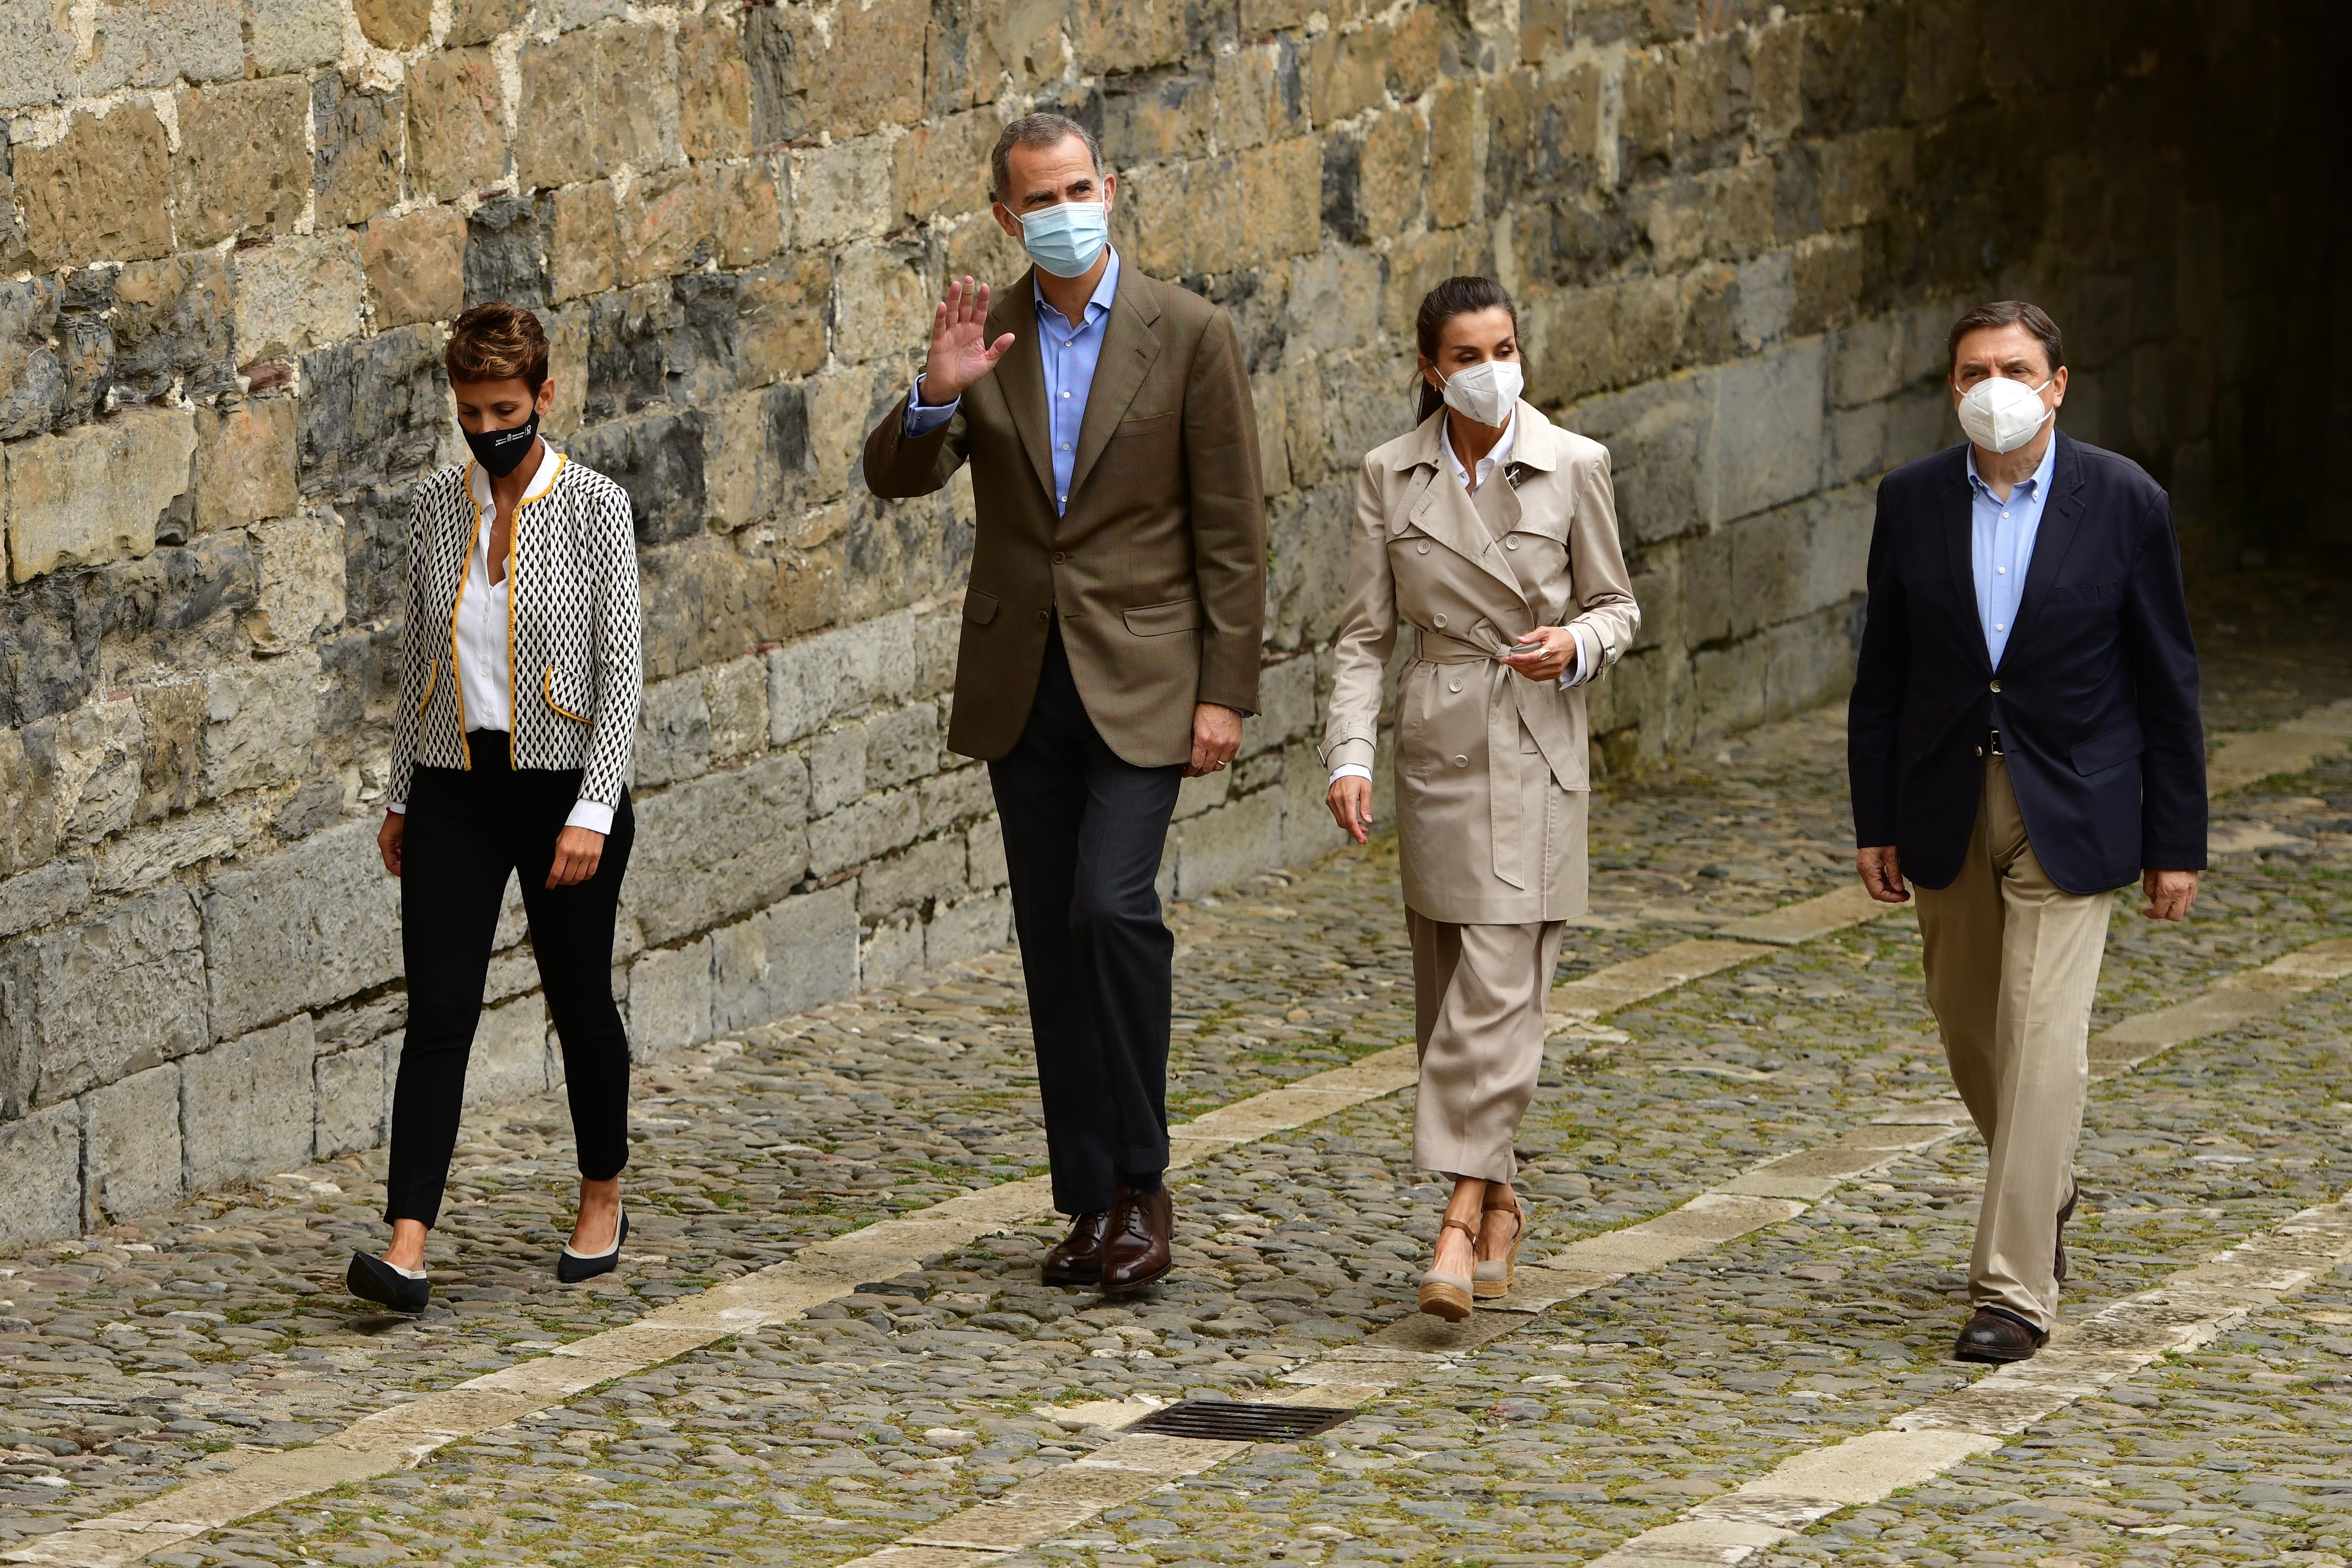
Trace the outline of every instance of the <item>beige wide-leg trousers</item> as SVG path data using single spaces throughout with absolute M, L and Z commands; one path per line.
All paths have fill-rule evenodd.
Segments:
M 2088 1080 L 2086 1035 L 2115 894 L 2072 895 L 2053 884 L 2032 851 L 2003 759 L 1988 757 L 1979 809 L 1962 870 L 1946 889 L 1916 889 L 1927 992 L 1958 1091 L 1990 1149 L 1987 1180 L 1969 1272 L 1971 1300 L 1979 1307 L 1998 1306 L 2048 1331 L 2056 1322 L 2056 1214 L 2070 1194 Z
M 1515 1176 L 1514 1138 L 1539 1079 L 1546 1032 L 1545 1007 L 1564 931 L 1564 921 L 1509 925 L 1444 923 L 1407 910 L 1414 967 L 1419 1079 L 1414 1131 L 1415 1163 L 1450 1175 L 1509 1183 Z

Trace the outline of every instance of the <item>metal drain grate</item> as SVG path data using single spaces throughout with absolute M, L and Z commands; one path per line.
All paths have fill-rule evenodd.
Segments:
M 1296 1405 L 1190 1400 L 1167 1406 L 1123 1428 L 1124 1432 L 1202 1439 L 1255 1442 L 1286 1442 L 1319 1434 L 1352 1418 L 1355 1409 Z

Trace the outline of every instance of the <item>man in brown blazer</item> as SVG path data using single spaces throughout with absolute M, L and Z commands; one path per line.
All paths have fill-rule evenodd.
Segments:
M 992 156 L 995 220 L 1029 252 L 1034 270 L 1003 299 L 963 279 L 939 306 L 923 375 L 866 439 L 864 473 L 877 498 L 936 492 L 965 461 L 972 466 L 978 527 L 964 611 L 950 747 L 988 762 L 1004 838 L 1026 979 L 1056 1207 L 1075 1217 L 1069 1237 L 1046 1255 L 1045 1279 L 1124 1293 L 1157 1281 L 1172 1262 L 1165 1101 L 1173 941 L 1163 921 L 1155 880 L 1181 780 L 1226 768 L 1257 700 L 1266 542 L 1255 416 L 1236 331 L 1220 308 L 1124 265 L 1107 239 L 1115 186 L 1091 134 L 1064 116 L 1034 113 L 1007 125 Z

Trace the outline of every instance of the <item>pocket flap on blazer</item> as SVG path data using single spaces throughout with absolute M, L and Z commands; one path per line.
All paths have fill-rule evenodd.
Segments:
M 2116 766 L 2141 754 L 2144 750 L 2144 737 L 2137 721 L 2129 721 L 2073 748 L 2069 753 L 2070 761 L 2078 773 L 2087 775 Z
M 551 665 L 547 668 L 542 689 L 547 705 L 555 712 L 582 723 L 591 723 L 595 701 L 593 681 L 577 672 L 561 669 Z
M 1196 629 L 1202 625 L 1201 603 L 1196 597 L 1160 604 L 1129 608 L 1123 613 L 1124 623 L 1131 634 L 1143 637 L 1159 636 Z
M 977 590 L 968 590 L 964 605 L 964 619 L 972 624 L 983 626 L 993 621 L 999 607 L 999 601 L 995 596 Z
M 1170 428 L 1175 421 L 1176 414 L 1174 409 L 1159 414 L 1122 420 L 1113 428 L 1112 437 L 1116 438 L 1154 435 Z

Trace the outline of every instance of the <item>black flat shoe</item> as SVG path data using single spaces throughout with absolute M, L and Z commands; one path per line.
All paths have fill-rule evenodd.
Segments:
M 1996 1308 L 1978 1308 L 1958 1335 L 1954 1351 L 1955 1359 L 1975 1363 L 2005 1363 L 2028 1360 L 2048 1342 L 2048 1332 L 2034 1328 L 2022 1319 Z
M 414 1314 L 425 1310 L 430 1300 L 429 1280 L 421 1277 L 412 1279 L 373 1255 L 355 1253 L 347 1270 L 346 1286 L 351 1294 L 399 1312 Z
M 618 1265 L 622 1247 L 628 1234 L 628 1224 L 625 1209 L 619 1218 L 613 1247 L 604 1254 L 592 1257 L 576 1253 L 568 1243 L 562 1247 L 557 1263 L 556 1276 L 561 1283 L 579 1283 L 614 1270 Z

